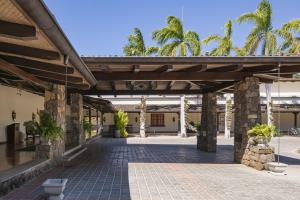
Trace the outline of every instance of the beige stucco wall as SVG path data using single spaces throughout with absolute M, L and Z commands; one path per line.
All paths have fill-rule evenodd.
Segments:
M 11 115 L 14 109 L 16 113 L 16 122 L 20 124 L 20 130 L 25 134 L 25 129 L 23 125 L 24 122 L 32 119 L 32 112 L 36 113 L 38 109 L 39 110 L 44 110 L 44 97 L 33 94 L 28 92 L 22 91 L 20 96 L 17 93 L 17 89 L 0 85 L 0 142 L 6 142 L 6 126 L 14 122 L 13 121 Z
M 151 113 L 147 113 L 146 118 L 146 122 L 147 132 L 153 133 L 154 132 L 173 132 L 177 133 L 178 131 L 178 114 L 174 113 L 166 113 L 164 114 L 165 126 L 161 127 L 151 127 Z M 173 121 L 173 117 L 175 118 L 174 123 Z

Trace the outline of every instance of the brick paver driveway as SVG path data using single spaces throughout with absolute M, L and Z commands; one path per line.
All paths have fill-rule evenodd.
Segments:
M 250 199 L 269 200 L 300 200 L 300 157 L 295 151 L 299 144 L 300 138 L 282 138 L 283 160 L 290 163 L 288 175 L 284 176 L 274 176 L 264 171 L 260 172 L 242 165 L 232 163 L 233 157 L 233 152 L 232 140 L 218 138 L 218 153 L 206 153 L 196 150 L 196 137 L 184 138 L 161 136 L 159 137 L 119 139 L 100 138 L 88 145 L 88 151 L 79 161 L 76 165 L 64 169 L 58 168 L 37 178 L 29 183 L 7 195 L 4 199 L 46 199 L 40 184 L 48 177 L 65 177 L 69 179 L 65 193 L 65 199 L 118 199 L 122 200 L 131 199 L 165 199 L 169 200 L 176 199 L 191 199 L 238 200 Z

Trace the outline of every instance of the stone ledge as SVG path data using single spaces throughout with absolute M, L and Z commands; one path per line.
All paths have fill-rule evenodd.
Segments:
M 55 166 L 55 162 L 54 162 L 50 160 L 44 160 L 46 159 L 42 160 L 35 160 L 16 167 L 6 171 L 2 172 L 0 178 L 0 196 L 2 196 L 6 194 L 10 191 L 21 186 L 23 184 L 32 179 L 45 172 L 50 170 L 51 169 Z
M 242 160 L 242 164 L 254 168 L 258 170 L 262 170 L 267 169 L 267 163 L 275 160 L 274 149 L 274 147 L 266 146 L 256 146 L 248 145 L 248 146 L 245 151 Z

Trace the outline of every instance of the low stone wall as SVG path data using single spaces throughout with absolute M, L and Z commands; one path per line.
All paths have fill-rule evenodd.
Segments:
M 6 194 L 10 191 L 21 186 L 23 184 L 32 179 L 45 172 L 50 170 L 51 169 L 55 166 L 54 162 L 50 160 L 36 160 L 31 162 L 4 172 L 0 174 L 0 197 Z
M 242 159 L 242 164 L 254 168 L 258 170 L 262 170 L 267 169 L 266 163 L 271 162 L 275 160 L 274 149 L 274 147 L 266 146 L 258 146 L 248 145 L 248 146 L 245 151 L 244 155 Z

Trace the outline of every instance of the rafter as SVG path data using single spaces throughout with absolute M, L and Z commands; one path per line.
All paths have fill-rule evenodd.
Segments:
M 232 72 L 219 73 L 209 72 L 197 72 L 193 73 L 183 72 L 171 72 L 167 73 L 147 72 L 132 73 L 124 72 L 105 73 L 97 72 L 93 72 L 94 76 L 99 80 L 123 80 L 128 81 L 133 80 L 138 81 L 136 80 L 145 81 L 153 81 L 157 80 L 164 81 L 174 81 L 172 80 L 181 81 L 179 80 L 186 81 L 194 81 L 200 80 L 207 81 L 211 80 L 212 81 L 221 80 L 225 81 L 232 80 L 241 80 L 246 77 L 248 76 L 252 76 L 252 73 Z
M 1 58 L 6 61 L 22 68 L 29 68 L 51 72 L 63 74 L 72 74 L 74 73 L 74 69 L 71 67 L 66 66 L 62 65 L 52 64 L 44 62 L 37 61 L 35 60 L 27 59 L 19 57 L 3 55 L 0 55 L 0 59 Z
M 154 72 L 161 72 L 159 73 L 165 72 L 169 72 L 173 70 L 173 66 L 171 65 L 165 65 L 163 66 L 162 66 L 154 70 Z
M 24 80 L 32 82 L 46 89 L 50 89 L 50 84 L 36 77 L 31 74 L 26 72 L 12 64 L 0 58 L 0 69 L 7 72 L 11 73 L 19 77 Z
M 81 83 L 83 82 L 83 78 L 74 76 L 70 76 L 70 75 L 67 76 L 60 74 L 49 72 L 47 72 L 39 70 L 31 69 L 26 69 L 25 67 L 24 71 L 25 71 L 39 77 L 43 77 L 56 80 L 72 82 L 73 83 Z
M 9 36 L 19 38 L 32 38 L 36 36 L 36 28 L 33 26 L 31 26 L 23 24 L 19 24 L 6 21 L 0 20 L 0 34 Z
M 15 54 L 20 55 L 37 58 L 51 60 L 56 60 L 60 59 L 60 55 L 58 52 L 52 51 L 36 48 L 18 45 L 9 43 L 1 42 L 0 43 L 0 51 L 2 52 Z

